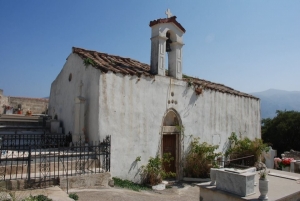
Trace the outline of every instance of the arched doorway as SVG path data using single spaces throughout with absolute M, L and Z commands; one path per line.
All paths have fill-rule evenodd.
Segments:
M 174 156 L 174 160 L 170 162 L 172 163 L 169 165 L 164 164 L 164 167 L 167 172 L 171 171 L 172 172 L 176 173 L 176 177 L 177 179 L 181 178 L 180 162 L 181 144 L 181 129 L 182 125 L 180 117 L 178 113 L 173 109 L 169 109 L 164 116 L 163 120 L 162 131 L 162 147 L 161 151 L 163 156 L 166 153 L 170 153 L 173 158 Z

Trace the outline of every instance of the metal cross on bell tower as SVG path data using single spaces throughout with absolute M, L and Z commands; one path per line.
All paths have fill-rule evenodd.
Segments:
M 167 9 L 165 13 L 167 15 L 167 19 L 168 18 L 172 17 L 172 13 L 171 13 L 170 9 Z

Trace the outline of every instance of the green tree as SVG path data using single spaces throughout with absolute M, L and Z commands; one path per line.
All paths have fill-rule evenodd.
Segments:
M 273 149 L 277 150 L 277 154 L 278 156 L 285 151 L 289 151 L 291 149 L 295 150 L 300 151 L 300 112 L 294 111 L 280 111 L 276 111 L 277 116 L 272 119 L 268 118 L 262 120 L 262 129 L 261 129 L 263 141 L 271 145 Z

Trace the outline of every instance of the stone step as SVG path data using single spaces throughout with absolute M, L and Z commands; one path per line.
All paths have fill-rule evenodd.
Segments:
M 33 116 L 17 115 L 8 115 L 2 114 L 0 117 L 0 121 L 5 120 L 39 120 L 41 119 L 42 121 L 43 117 L 41 116 Z
M 66 171 L 64 170 L 59 170 L 47 172 L 33 173 L 29 174 L 31 175 L 30 177 L 31 179 L 35 179 L 44 178 L 44 179 L 51 178 L 57 178 L 58 176 L 62 177 L 73 176 L 78 175 L 87 174 L 104 173 L 105 171 L 101 168 L 90 168 L 92 169 L 88 169 L 78 170 L 74 169 Z M 16 174 L 6 175 L 8 174 L 2 175 L 0 173 L 0 180 L 9 180 L 24 179 L 28 179 L 28 174 L 26 173 L 18 173 L 20 174 Z

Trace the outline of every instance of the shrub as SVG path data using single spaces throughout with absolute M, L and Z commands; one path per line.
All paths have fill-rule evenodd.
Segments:
M 40 195 L 34 196 L 30 195 L 29 197 L 23 200 L 24 201 L 51 201 L 53 200 L 44 195 Z
M 231 136 L 228 138 L 231 143 L 233 143 L 234 146 L 233 147 L 229 147 L 225 153 L 226 158 L 227 157 L 230 155 L 231 157 L 234 156 L 234 158 L 238 158 L 251 155 L 254 155 L 255 161 L 259 161 L 259 158 L 263 151 L 268 151 L 269 148 L 267 144 L 264 144 L 262 140 L 260 139 L 255 138 L 254 140 L 250 140 L 250 139 L 246 137 L 243 139 L 241 139 L 239 140 L 234 132 L 232 132 Z
M 170 177 L 175 177 L 176 175 L 176 173 L 170 172 L 166 172 L 164 168 L 164 165 L 170 165 L 170 162 L 175 159 L 174 158 L 173 156 L 172 158 L 170 153 L 165 153 L 162 158 L 157 155 L 155 158 L 151 157 L 150 158 L 148 161 L 148 163 L 146 166 L 142 166 L 142 178 L 145 184 L 146 183 L 147 183 L 151 185 L 156 185 L 162 182 L 162 179 Z
M 201 143 L 199 142 L 200 138 L 194 138 L 191 142 L 189 150 L 186 157 L 185 174 L 189 177 L 201 178 L 205 178 L 209 177 L 210 168 L 212 167 L 212 162 L 218 157 L 222 155 L 221 153 L 215 153 L 215 151 L 220 146 L 216 145 L 211 145 L 205 142 Z
M 113 177 L 114 182 L 115 186 L 119 186 L 118 187 L 130 189 L 136 191 L 145 190 L 149 190 L 149 187 L 148 187 L 144 185 L 138 184 L 128 180 L 123 180 L 119 178 L 115 177 Z
M 74 200 L 78 200 L 79 198 L 79 196 L 75 193 L 70 193 L 69 196 L 71 198 Z

